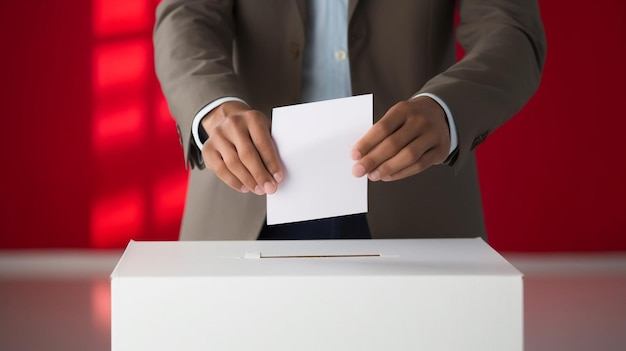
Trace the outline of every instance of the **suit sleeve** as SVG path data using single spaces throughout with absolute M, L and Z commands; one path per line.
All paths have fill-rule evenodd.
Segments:
M 458 135 L 459 148 L 449 163 L 458 171 L 475 147 L 484 141 L 488 134 L 504 123 L 522 108 L 539 86 L 546 52 L 545 36 L 536 0 L 459 0 L 460 22 L 456 33 L 458 42 L 465 49 L 465 56 L 457 63 L 425 84 L 421 91 L 431 93 L 445 101 L 454 117 Z
M 199 162 L 201 155 L 192 138 L 192 122 L 195 115 L 210 102 L 222 97 L 229 96 L 244 98 L 244 94 L 236 76 L 232 58 L 234 36 L 233 1 L 181 0 L 163 0 L 157 8 L 154 34 L 155 66 L 157 75 L 171 112 L 175 118 L 186 161 L 193 167 L 203 167 L 203 163 Z

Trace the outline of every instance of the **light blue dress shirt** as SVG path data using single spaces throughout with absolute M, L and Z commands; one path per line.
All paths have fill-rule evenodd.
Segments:
M 302 76 L 301 97 L 300 102 L 312 102 L 351 96 L 352 94 L 347 35 L 348 31 L 348 0 L 314 0 L 307 2 L 307 11 L 306 46 L 304 50 Z M 200 139 L 199 129 L 202 118 L 215 108 L 228 101 L 239 101 L 245 103 L 245 101 L 235 97 L 223 97 L 208 104 L 197 113 L 192 123 L 192 133 L 196 144 L 201 151 L 203 143 Z M 448 156 L 457 148 L 458 140 L 455 124 L 448 106 L 439 98 L 432 94 L 424 93 L 415 95 L 411 99 L 421 96 L 428 96 L 437 102 L 445 112 L 450 132 L 451 145 Z
M 304 50 L 301 95 L 301 102 L 310 102 L 326 100 L 337 98 L 348 97 L 352 95 L 347 35 L 348 31 L 348 0 L 316 0 L 307 2 L 308 12 L 306 34 L 306 46 Z

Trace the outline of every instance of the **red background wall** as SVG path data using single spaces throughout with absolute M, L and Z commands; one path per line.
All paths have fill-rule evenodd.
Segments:
M 121 248 L 130 240 L 173 240 L 177 237 L 186 186 L 186 176 L 174 126 L 153 73 L 151 35 L 156 0 L 36 0 L 25 2 L 0 2 L 1 92 L 3 126 L 0 133 L 0 249 L 29 248 Z M 620 0 L 598 0 L 591 5 L 577 6 L 568 1 L 541 0 L 541 8 L 548 39 L 548 57 L 541 88 L 525 109 L 478 148 L 481 184 L 491 245 L 502 251 L 575 251 L 626 250 L 626 164 L 624 160 L 626 120 L 622 107 L 625 94 L 626 3 Z

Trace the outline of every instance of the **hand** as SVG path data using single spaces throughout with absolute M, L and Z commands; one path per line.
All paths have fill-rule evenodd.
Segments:
M 208 168 L 212 170 L 221 180 L 235 190 L 245 193 L 251 191 L 257 195 L 270 194 L 274 193 L 284 176 L 278 153 L 270 133 L 270 119 L 260 111 L 252 110 L 245 104 L 238 102 L 226 102 L 209 113 L 202 121 L 202 125 L 209 137 L 202 147 L 202 156 Z
M 352 158 L 357 161 L 352 170 L 354 176 L 361 177 L 367 174 L 370 181 L 392 181 L 402 179 L 421 172 L 433 165 L 442 163 L 448 156 L 451 141 L 446 116 L 440 105 L 429 97 L 423 96 L 409 101 L 400 102 L 390 108 L 386 114 L 356 143 L 351 152 Z

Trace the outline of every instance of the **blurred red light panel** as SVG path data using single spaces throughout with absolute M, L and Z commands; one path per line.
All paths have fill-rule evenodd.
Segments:
M 101 104 L 96 109 L 93 120 L 92 140 L 96 150 L 102 151 L 122 147 L 126 147 L 132 144 L 137 144 L 142 141 L 146 130 L 146 109 L 141 100 L 139 98 L 134 102 L 130 102 L 116 107 L 112 107 Z
M 95 48 L 94 52 L 93 73 L 94 93 L 104 93 L 113 88 L 118 88 L 122 86 L 138 88 L 145 84 L 149 77 L 149 70 L 151 66 L 151 42 L 147 39 L 115 43 L 113 44 L 102 44 Z
M 103 37 L 151 30 L 154 13 L 154 5 L 152 0 L 93 0 L 93 27 L 95 34 L 99 37 Z
M 153 202 L 156 221 L 161 225 L 169 224 L 175 221 L 180 221 L 184 207 L 187 187 L 187 173 L 183 171 L 176 174 L 160 180 L 156 183 L 153 193 L 154 193 L 154 202 Z
M 92 247 L 97 248 L 112 248 L 125 247 L 129 240 L 141 237 L 144 231 L 145 211 L 145 202 L 139 190 L 132 190 L 109 197 L 102 198 L 93 205 L 91 217 L 91 237 Z

